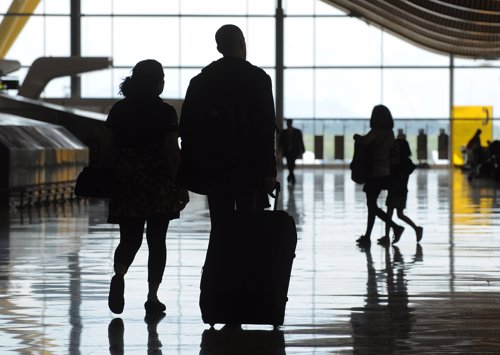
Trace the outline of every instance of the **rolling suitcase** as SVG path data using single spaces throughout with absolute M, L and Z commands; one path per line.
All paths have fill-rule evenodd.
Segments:
M 289 283 L 297 240 L 297 234 L 294 220 L 287 212 L 276 210 L 279 191 L 278 184 L 273 211 L 266 210 L 242 213 L 235 210 L 232 220 L 227 222 L 231 224 L 231 232 L 227 238 L 219 239 L 217 247 L 226 251 L 218 254 L 216 258 L 211 258 L 209 254 L 215 252 L 209 248 L 207 252 L 207 260 L 211 259 L 210 265 L 205 264 L 202 274 L 200 286 L 200 307 L 203 321 L 212 326 L 217 323 L 226 324 L 269 324 L 276 327 L 283 324 Z

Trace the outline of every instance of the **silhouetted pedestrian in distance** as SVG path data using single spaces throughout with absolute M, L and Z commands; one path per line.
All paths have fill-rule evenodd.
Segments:
M 404 212 L 406 205 L 408 190 L 408 182 L 410 174 L 414 171 L 415 167 L 410 157 L 411 155 L 411 150 L 407 141 L 402 138 L 397 138 L 395 141 L 395 148 L 397 152 L 397 157 L 395 162 L 391 162 L 391 181 L 386 201 L 387 211 L 388 218 L 392 218 L 393 212 L 396 209 L 398 218 L 408 224 L 415 230 L 417 243 L 423 238 L 423 227 L 416 225 Z M 389 243 L 390 239 L 389 235 L 390 231 L 390 225 L 386 223 L 386 234 L 384 238 L 383 237 L 381 243 Z M 394 238 L 392 242 L 397 243 L 399 239 Z
M 174 184 L 180 159 L 178 141 L 178 124 L 175 109 L 159 97 L 164 87 L 164 72 L 161 64 L 154 60 L 145 60 L 136 64 L 132 71 L 132 75 L 124 79 L 120 86 L 120 91 L 125 98 L 115 103 L 111 109 L 105 125 L 112 133 L 114 155 L 113 162 L 114 171 L 112 196 L 109 205 L 108 223 L 119 223 L 120 233 L 120 241 L 114 253 L 114 275 L 111 281 L 108 302 L 110 310 L 115 313 L 122 313 L 124 306 L 124 277 L 142 243 L 144 227 L 147 223 L 146 236 L 149 250 L 148 265 L 148 280 L 149 290 L 144 307 L 147 313 L 162 313 L 167 307 L 157 299 L 157 291 L 162 280 L 166 262 L 166 235 L 170 220 L 179 217 L 179 213 L 189 201 L 187 191 L 179 188 Z
M 361 246 L 369 244 L 372 230 L 375 222 L 375 217 L 378 217 L 393 228 L 396 240 L 398 241 L 405 228 L 394 223 L 383 210 L 378 207 L 377 200 L 382 190 L 388 190 L 390 183 L 390 158 L 391 148 L 395 140 L 393 130 L 394 124 L 391 112 L 385 105 L 378 105 L 373 108 L 370 121 L 370 130 L 364 137 L 356 133 L 353 138 L 358 143 L 370 146 L 371 162 L 367 181 L 364 185 L 363 190 L 366 194 L 368 211 L 366 233 L 357 239 L 357 243 Z M 384 242 L 383 237 L 379 241 Z
M 484 174 L 484 169 L 489 173 L 487 164 L 483 164 L 489 159 L 488 149 L 482 146 L 481 141 L 481 129 L 477 129 L 474 135 L 468 142 L 466 146 L 464 151 L 466 158 L 466 162 L 464 168 L 472 170 L 468 176 L 468 179 L 471 180 L 475 177 Z
M 278 145 L 279 150 L 282 156 L 286 158 L 287 164 L 287 168 L 289 172 L 287 179 L 287 181 L 293 185 L 296 181 L 294 173 L 295 167 L 295 162 L 305 151 L 303 140 L 302 132 L 298 129 L 293 127 L 293 119 L 286 119 L 287 127 L 285 130 L 282 130 L 279 136 Z
M 472 137 L 467 143 L 465 147 L 464 152 L 466 156 L 466 162 L 465 167 L 470 169 L 474 169 L 478 165 L 479 161 L 479 157 L 481 156 L 480 152 L 482 148 L 481 143 L 481 133 L 482 133 L 481 129 L 477 129 Z

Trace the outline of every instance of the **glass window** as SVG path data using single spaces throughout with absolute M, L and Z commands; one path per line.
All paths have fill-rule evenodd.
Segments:
M 108 17 L 83 17 L 81 23 L 82 28 L 81 31 L 81 51 L 83 56 L 105 56 L 112 57 L 112 32 L 113 30 L 112 19 Z
M 383 72 L 383 103 L 389 107 L 392 113 L 395 118 L 440 118 L 449 116 L 449 70 L 445 69 L 385 69 Z
M 44 21 L 42 17 L 31 17 L 26 23 L 26 24 L 7 54 L 6 58 L 20 61 L 22 65 L 30 66 L 35 59 L 44 55 L 45 34 L 44 27 Z
M 259 66 L 275 66 L 275 21 L 271 18 L 249 18 L 247 21 L 247 29 L 244 34 L 246 39 L 247 47 L 247 59 L 253 64 Z
M 221 56 L 216 47 L 215 36 L 216 31 L 223 25 L 227 23 L 231 23 L 241 28 L 244 34 L 247 45 L 247 59 L 255 65 L 264 66 L 274 66 L 275 60 L 275 49 L 274 20 L 267 18 L 251 18 L 247 19 L 239 18 L 226 18 L 222 20 L 218 18 L 208 18 L 188 17 L 181 19 L 181 61 L 184 66 L 204 66 L 215 60 L 219 59 Z M 203 31 L 193 31 L 193 28 L 199 28 L 203 28 Z
M 81 13 L 84 14 L 111 14 L 112 12 L 112 4 L 113 0 L 101 0 L 97 1 L 81 1 Z
M 305 69 L 286 69 L 284 75 L 284 116 L 287 118 L 312 118 L 314 115 L 314 75 L 313 70 Z
M 90 72 L 81 74 L 81 96 L 85 98 L 102 98 L 117 97 L 119 89 L 118 86 L 114 87 L 113 74 L 114 70 L 109 69 L 107 70 L 103 70 Z
M 345 15 L 345 12 L 331 4 L 326 2 L 327 1 L 316 0 L 315 9 L 315 13 L 318 15 Z
M 40 4 L 38 6 L 35 12 L 36 13 L 38 13 L 38 11 L 42 11 L 43 13 L 50 14 L 65 14 L 69 15 L 70 13 L 70 1 L 50 0 L 42 0 Z
M 70 17 L 46 17 L 44 28 L 45 32 L 44 37 L 45 41 L 44 52 L 44 56 L 69 56 L 71 53 L 70 44 L 71 46 L 70 31 Z
M 66 56 L 70 55 L 70 40 L 69 35 L 70 21 L 68 17 L 50 16 L 44 17 L 34 16 L 29 18 L 24 27 L 8 52 L 6 58 L 19 60 L 22 65 L 31 65 L 35 59 L 44 56 Z
M 310 66 L 314 65 L 313 47 L 314 39 L 314 20 L 311 18 L 286 18 L 284 24 L 284 60 L 285 66 Z
M 475 59 L 455 58 L 454 61 L 454 65 L 457 66 L 468 66 L 483 67 L 500 66 L 500 60 L 493 60 Z
M 379 66 L 381 63 L 381 32 L 378 28 L 368 25 L 360 20 L 349 18 L 340 17 L 338 18 L 316 18 L 316 64 L 322 66 L 332 66 L 336 65 L 355 66 Z M 305 53 L 310 49 L 305 48 Z
M 381 75 L 379 69 L 322 69 L 316 71 L 315 99 L 314 101 L 316 117 L 321 118 L 365 118 L 369 116 L 374 105 L 380 103 L 381 97 L 380 81 Z
M 436 65 L 449 66 L 449 56 L 442 54 L 438 54 L 422 48 L 409 42 L 399 38 L 386 32 L 383 32 L 383 64 L 392 66 L 403 65 L 414 65 L 418 66 L 431 65 Z
M 479 68 L 475 69 L 456 69 L 455 74 L 454 105 L 461 106 L 493 106 L 493 117 L 497 118 L 500 117 L 500 68 Z
M 347 16 L 342 10 L 322 0 L 283 0 L 285 19 L 285 116 L 292 118 L 368 118 L 373 106 L 381 102 L 389 106 L 397 118 L 446 118 L 449 114 L 449 57 L 426 50 L 356 18 Z M 183 98 L 190 80 L 203 67 L 222 56 L 217 50 L 214 35 L 223 24 L 232 23 L 240 27 L 246 36 L 248 60 L 270 74 L 275 89 L 275 14 L 276 0 L 220 0 L 209 2 L 205 0 L 112 0 L 82 1 L 82 56 L 112 56 L 115 68 L 82 74 L 82 96 L 87 97 L 118 97 L 119 84 L 137 62 L 147 58 L 157 59 L 165 66 L 166 82 L 163 98 Z M 70 54 L 70 16 L 70 1 L 42 0 L 36 10 L 37 16 L 31 17 L 8 53 L 6 58 L 20 60 L 25 67 L 16 74 L 24 77 L 27 68 L 39 56 L 66 56 Z M 475 69 L 455 69 L 455 105 L 500 105 L 500 67 L 500 60 L 492 61 L 455 58 L 455 66 L 471 66 Z M 44 97 L 69 96 L 69 77 L 52 81 L 44 92 Z M 379 69 L 380 66 L 414 66 L 422 69 Z M 0 14 L 7 11 L 12 1 L 0 1 Z M 444 68 L 434 69 L 424 66 L 439 66 Z M 54 14 L 64 16 L 40 16 Z
M 164 90 L 161 96 L 164 98 L 171 98 L 178 99 L 184 97 L 185 93 L 180 91 L 182 86 L 180 85 L 181 79 L 181 75 L 180 70 L 176 69 L 172 69 L 166 68 L 168 69 L 164 69 L 165 75 L 165 83 Z
M 276 1 L 258 1 L 252 0 L 254 1 L 247 0 L 248 14 L 255 15 L 272 15 L 274 16 L 276 9 Z
M 247 14 L 247 10 L 248 6 L 247 4 L 249 0 L 223 0 L 211 1 L 207 4 L 207 0 L 182 0 L 181 5 L 181 12 L 185 14 L 201 14 L 205 15 L 209 14 L 212 15 L 216 14 L 233 15 L 242 15 Z M 158 0 L 151 0 L 156 1 Z
M 316 0 L 284 0 L 283 5 L 284 11 L 286 15 L 314 15 L 314 7 Z
M 139 1 L 135 0 L 121 0 L 112 2 L 113 8 L 113 13 L 118 14 L 137 14 L 141 15 L 148 14 L 175 14 L 179 13 L 179 5 L 180 1 L 172 0 L 165 0 L 161 1 L 155 0 L 143 0 Z
M 180 33 L 179 28 L 180 18 L 164 18 L 163 32 L 164 34 L 160 42 L 162 45 L 166 47 L 166 56 L 162 62 L 163 65 L 170 66 L 179 66 L 183 64 L 180 60 Z
M 164 29 L 166 22 L 164 18 L 148 17 L 116 17 L 113 22 L 113 61 L 116 66 L 132 66 L 141 60 L 148 59 L 155 59 L 162 63 L 166 62 L 171 55 L 165 34 Z
M 70 77 L 60 77 L 52 80 L 48 83 L 41 96 L 45 98 L 50 98 L 71 97 L 71 81 Z
M 245 36 L 248 36 L 247 32 L 247 21 L 243 18 L 225 18 L 221 20 L 220 18 L 211 18 L 187 17 L 181 19 L 181 63 L 185 66 L 204 66 L 221 57 L 221 54 L 217 51 L 215 39 L 215 33 L 221 26 L 227 23 L 231 23 L 241 28 Z M 252 62 L 252 57 L 251 48 L 248 48 L 248 59 Z M 202 31 L 192 29 L 203 29 Z

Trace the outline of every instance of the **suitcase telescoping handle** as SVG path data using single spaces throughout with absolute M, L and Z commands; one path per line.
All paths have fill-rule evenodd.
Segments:
M 273 210 L 277 210 L 278 201 L 280 193 L 281 187 L 281 185 L 279 181 L 276 181 L 274 193 L 270 193 L 270 196 L 274 198 L 274 203 Z

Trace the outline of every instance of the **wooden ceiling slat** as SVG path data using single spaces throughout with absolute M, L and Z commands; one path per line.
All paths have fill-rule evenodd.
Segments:
M 323 0 L 342 9 L 353 16 L 359 17 L 369 22 L 382 27 L 409 41 L 434 51 L 471 58 L 500 58 L 500 0 L 449 0 Z

